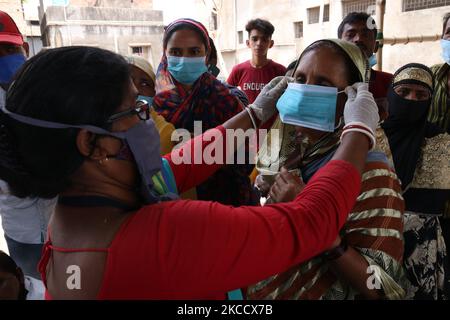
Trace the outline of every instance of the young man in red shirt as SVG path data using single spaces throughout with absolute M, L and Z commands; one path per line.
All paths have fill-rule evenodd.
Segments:
M 366 13 L 362 12 L 352 12 L 345 17 L 338 28 L 338 38 L 354 43 L 363 51 L 369 60 L 370 68 L 377 64 L 375 53 L 378 52 L 379 44 L 376 38 L 377 36 L 377 28 L 372 17 Z M 381 121 L 382 120 L 386 119 L 388 114 L 387 105 L 387 91 L 392 81 L 393 75 L 388 73 L 371 69 L 371 73 L 369 87 L 369 91 L 372 93 L 379 108 Z
M 228 84 L 239 87 L 244 91 L 248 98 L 250 103 L 252 103 L 266 84 L 270 82 L 274 77 L 285 75 L 286 71 L 285 67 L 267 58 L 268 50 L 273 47 L 274 43 L 272 36 L 275 29 L 273 25 L 268 21 L 260 19 L 256 19 L 248 22 L 246 26 L 246 30 L 250 39 L 246 41 L 247 47 L 251 49 L 252 53 L 252 59 L 237 65 L 233 69 L 227 80 Z

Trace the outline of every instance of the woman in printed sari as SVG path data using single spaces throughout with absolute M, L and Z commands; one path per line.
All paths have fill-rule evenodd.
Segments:
M 404 216 L 404 233 L 405 247 L 404 262 L 408 278 L 412 285 L 407 289 L 407 298 L 420 299 L 447 299 L 449 295 L 449 273 L 446 246 L 438 218 L 443 214 L 446 199 L 450 198 L 450 135 L 444 134 L 442 129 L 426 120 L 431 103 L 433 91 L 433 74 L 429 68 L 421 64 L 411 63 L 400 68 L 394 75 L 393 82 L 388 92 L 389 116 L 382 126 L 388 137 L 394 160 L 397 175 L 401 181 L 406 210 Z
M 429 110 L 428 118 L 431 123 L 434 123 L 441 127 L 441 129 L 450 133 L 450 99 L 448 99 L 450 84 L 450 77 L 449 79 L 450 71 L 450 13 L 446 13 L 443 19 L 443 29 L 441 39 L 442 57 L 445 63 L 432 66 L 431 69 L 435 78 L 434 87 L 434 94 L 431 106 Z
M 213 128 L 223 123 L 243 110 L 243 106 L 237 97 L 233 95 L 228 88 L 208 72 L 207 63 L 211 50 L 208 32 L 202 24 L 192 19 L 179 19 L 166 26 L 163 43 L 164 53 L 156 75 L 156 94 L 153 104 L 157 112 L 174 125 L 176 129 L 183 128 L 194 134 L 194 121 L 201 121 L 203 131 Z M 209 200 L 236 206 L 253 204 L 256 200 L 248 177 L 254 166 L 235 164 L 220 170 L 208 180 L 196 188 L 188 197 L 192 199 Z
M 399 182 L 384 153 L 376 148 L 369 153 L 362 179 L 362 188 L 356 203 L 349 215 L 347 222 L 334 243 L 328 250 L 306 262 L 248 288 L 247 295 L 249 299 L 401 299 L 405 293 L 402 287 L 405 279 L 402 267 L 403 244 L 402 231 L 402 216 L 404 205 Z M 342 90 L 348 86 L 358 82 L 367 82 L 369 72 L 366 59 L 358 47 L 350 43 L 339 40 L 321 40 L 310 45 L 302 54 L 294 74 L 298 91 L 288 97 L 288 89 L 280 99 L 277 105 L 280 115 L 273 125 L 258 155 L 257 168 L 269 183 L 271 187 L 269 195 L 273 202 L 286 202 L 302 189 L 295 179 L 302 179 L 306 184 L 313 174 L 328 162 L 340 144 L 339 135 L 343 128 L 342 122 L 343 108 L 346 98 Z M 280 178 L 279 171 L 282 166 L 293 173 L 290 182 Z M 287 107 L 291 99 L 298 102 L 298 110 L 286 114 Z M 334 91 L 334 100 L 330 98 L 328 103 L 331 115 L 323 111 L 324 101 Z M 321 93 L 318 99 L 314 98 L 313 90 Z M 330 122 L 324 127 L 324 121 L 327 117 Z M 349 98 L 354 93 L 346 90 Z M 301 177 L 294 178 L 295 173 Z M 359 127 L 361 131 L 367 128 Z
M 434 76 L 434 90 L 433 99 L 429 110 L 428 119 L 431 123 L 435 123 L 442 129 L 448 133 L 450 133 L 450 99 L 448 99 L 450 92 L 450 12 L 443 17 L 443 29 L 441 38 L 442 56 L 444 63 L 430 67 Z M 450 243 L 450 200 L 447 200 L 444 215 L 441 220 L 443 235 L 447 243 Z M 450 246 L 447 249 L 447 255 L 450 255 Z

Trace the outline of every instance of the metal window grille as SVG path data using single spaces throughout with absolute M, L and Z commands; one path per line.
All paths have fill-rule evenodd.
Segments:
M 320 11 L 320 7 L 315 7 L 313 8 L 309 8 L 307 9 L 308 17 L 308 24 L 310 24 L 319 23 Z
M 294 22 L 294 26 L 295 38 L 302 38 L 303 36 L 303 21 L 298 21 L 300 22 Z
M 419 10 L 444 6 L 450 5 L 450 0 L 403 0 L 403 9 L 402 7 L 403 12 Z
M 369 14 L 370 15 L 375 15 L 376 1 L 377 0 L 360 0 L 356 1 L 347 1 L 343 3 L 343 15 L 344 17 L 348 15 L 349 13 L 354 12 L 365 12 Z
M 330 19 L 330 8 L 329 4 L 325 5 L 324 5 L 323 22 L 328 22 Z

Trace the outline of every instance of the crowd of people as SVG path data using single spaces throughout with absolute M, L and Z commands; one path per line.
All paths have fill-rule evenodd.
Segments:
M 0 154 L 0 212 L 9 254 L 0 251 L 0 299 L 291 299 L 314 300 L 395 299 L 446 300 L 450 298 L 450 86 L 450 14 L 444 15 L 441 44 L 444 64 L 428 67 L 419 63 L 407 63 L 392 74 L 374 69 L 378 47 L 376 28 L 370 28 L 368 13 L 352 12 L 342 20 L 335 39 L 321 39 L 307 46 L 298 58 L 286 67 L 268 58 L 275 26 L 263 19 L 250 20 L 246 26 L 252 59 L 235 66 L 226 81 L 219 80 L 218 51 L 205 26 L 190 18 L 178 19 L 165 27 L 160 64 L 157 68 L 141 56 L 122 56 L 103 49 L 79 46 L 47 49 L 28 59 L 28 45 L 10 16 L 0 10 Z M 239 139 L 228 132 L 244 132 L 248 139 Z M 197 159 L 207 153 L 216 160 Z M 188 139 L 180 139 L 181 132 L 187 132 Z M 249 143 L 254 136 L 258 144 Z M 201 135 L 195 128 L 200 123 Z

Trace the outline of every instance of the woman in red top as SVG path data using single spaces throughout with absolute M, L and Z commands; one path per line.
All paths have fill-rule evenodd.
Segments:
M 127 62 L 117 54 L 97 48 L 69 47 L 45 51 L 32 58 L 25 64 L 8 93 L 6 105 L 0 114 L 0 174 L 16 196 L 60 197 L 49 227 L 49 237 L 41 261 L 40 270 L 47 287 L 47 297 L 55 299 L 223 299 L 227 291 L 251 284 L 306 260 L 330 247 L 354 203 L 360 187 L 360 175 L 370 143 L 366 133 L 347 131 L 333 160 L 317 173 L 294 202 L 263 207 L 231 207 L 212 202 L 172 200 L 176 198 L 168 189 L 172 172 L 179 193 L 199 184 L 219 168 L 220 164 L 175 164 L 175 153 L 166 156 L 163 165 L 159 156 L 159 140 L 153 122 L 149 119 L 148 106 L 136 104 L 137 91 L 130 78 Z M 193 159 L 193 149 L 225 145 L 225 129 L 248 129 L 265 121 L 275 113 L 275 104 L 287 85 L 286 79 L 275 79 L 263 91 L 253 105 L 218 127 L 184 144 L 179 154 Z M 372 128 L 377 122 L 377 107 L 366 89 L 359 89 L 347 101 L 345 123 L 364 123 Z M 292 177 L 284 170 L 275 183 L 280 190 L 291 187 Z

